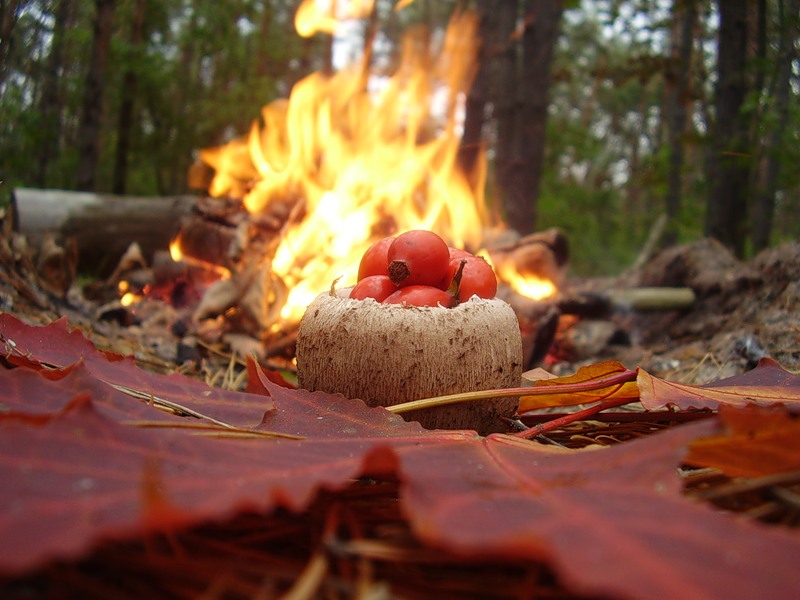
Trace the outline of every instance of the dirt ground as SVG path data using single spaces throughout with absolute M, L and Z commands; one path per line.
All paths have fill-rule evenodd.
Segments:
M 580 356 L 578 361 L 567 361 L 553 365 L 555 372 L 570 371 L 580 364 L 605 360 L 618 360 L 630 368 L 639 366 L 660 377 L 685 383 L 705 383 L 741 373 L 755 366 L 760 358 L 769 355 L 790 371 L 800 370 L 800 242 L 791 242 L 764 251 L 745 263 L 737 260 L 730 252 L 712 239 L 669 248 L 656 255 L 639 270 L 608 280 L 585 280 L 574 283 L 575 288 L 595 292 L 609 289 L 644 286 L 689 287 L 697 299 L 689 309 L 664 311 L 637 311 L 618 309 L 601 321 L 583 320 L 579 326 L 591 339 L 593 327 L 592 356 Z M 554 343 L 556 354 L 560 343 L 558 336 Z

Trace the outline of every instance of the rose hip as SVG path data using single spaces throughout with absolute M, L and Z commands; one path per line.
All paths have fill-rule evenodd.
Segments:
M 450 259 L 451 261 L 456 258 L 467 258 L 474 257 L 474 255 L 468 251 L 463 249 L 456 248 L 450 247 L 449 252 Z
M 396 285 L 392 283 L 387 275 L 371 275 L 360 280 L 353 288 L 350 293 L 350 299 L 363 300 L 367 298 L 372 298 L 379 302 L 381 302 L 398 289 Z
M 435 286 L 441 286 L 446 283 L 450 258 L 449 249 L 445 241 L 439 236 L 431 231 L 421 230 L 411 230 L 398 235 L 389 247 L 387 252 L 388 264 L 388 275 L 393 282 L 400 286 L 422 285 Z
M 358 272 L 358 282 L 366 277 L 374 275 L 387 275 L 388 260 L 387 253 L 389 247 L 395 239 L 394 237 L 387 237 L 376 242 L 369 247 L 365 252 L 360 262 Z
M 451 294 L 437 287 L 425 285 L 411 285 L 400 288 L 389 296 L 382 302 L 385 304 L 402 304 L 410 306 L 423 307 L 434 307 L 439 306 L 447 308 L 454 306 L 455 300 Z
M 451 285 L 461 266 L 462 260 L 464 264 L 461 273 L 461 277 L 456 290 L 450 290 L 456 294 L 457 301 L 462 302 L 475 295 L 481 298 L 490 299 L 496 295 L 497 289 L 497 279 L 492 267 L 486 260 L 481 257 L 472 256 L 467 258 L 456 258 L 451 260 L 449 264 L 449 273 L 447 281 Z

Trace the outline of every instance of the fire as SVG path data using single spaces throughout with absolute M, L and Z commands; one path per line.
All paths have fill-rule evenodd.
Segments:
M 531 273 L 520 273 L 516 266 L 512 261 L 506 260 L 499 262 L 492 259 L 491 253 L 484 249 L 477 253 L 490 263 L 499 279 L 507 284 L 517 293 L 527 298 L 535 300 L 542 300 L 552 297 L 558 291 L 555 283 L 549 279 L 543 278 Z
M 120 304 L 125 307 L 129 307 L 138 302 L 142 297 L 132 291 L 130 285 L 127 281 L 123 280 L 118 283 L 118 288 L 120 295 Z
M 178 240 L 174 239 L 169 246 L 169 252 L 171 257 L 174 262 L 178 263 L 182 261 L 184 257 Z
M 506 263 L 501 266 L 497 273 L 499 278 L 504 281 L 519 294 L 528 298 L 536 300 L 542 300 L 553 296 L 557 291 L 555 284 L 551 280 L 545 279 L 532 275 L 525 275 L 521 274 L 510 264 Z
M 201 159 L 216 170 L 209 192 L 213 195 L 240 198 L 249 213 L 269 213 L 272 204 L 298 198 L 268 269 L 289 291 L 279 317 L 284 321 L 297 322 L 312 299 L 341 277 L 342 286 L 354 283 L 360 257 L 369 245 L 384 236 L 411 229 L 428 229 L 438 233 L 455 247 L 479 248 L 485 231 L 493 225 L 483 199 L 485 160 L 478 161 L 480 173 L 464 174 L 457 163 L 465 96 L 475 72 L 477 19 L 472 12 L 455 12 L 438 48 L 418 31 L 404 37 L 398 69 L 391 75 L 369 75 L 369 54 L 359 64 L 330 75 L 315 73 L 298 82 L 288 99 L 267 104 L 247 135 L 218 148 L 202 150 Z M 301 34 L 330 30 L 337 16 L 330 2 L 305 0 L 297 14 L 297 27 Z M 369 14 L 373 0 L 351 1 L 347 17 Z
M 310 37 L 318 32 L 334 33 L 343 19 L 357 19 L 367 17 L 373 9 L 374 0 L 352 0 L 341 4 L 335 0 L 304 0 L 297 10 L 295 17 L 295 27 L 299 35 L 303 37 Z

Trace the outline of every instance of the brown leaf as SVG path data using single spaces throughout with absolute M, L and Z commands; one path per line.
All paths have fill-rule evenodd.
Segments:
M 785 370 L 773 359 L 766 358 L 761 360 L 757 368 L 740 375 L 701 386 L 676 383 L 657 378 L 640 369 L 637 380 L 642 405 L 649 410 L 661 409 L 669 405 L 678 407 L 682 410 L 693 409 L 715 409 L 722 405 L 742 407 L 752 404 L 768 405 L 778 403 L 784 403 L 795 407 L 800 406 L 800 377 Z
M 719 411 L 725 431 L 720 434 L 696 440 L 690 444 L 686 462 L 694 466 L 715 468 L 732 477 L 758 477 L 800 470 L 800 420 L 794 418 L 784 409 L 779 407 L 763 408 L 752 406 L 740 409 L 723 406 Z
M 549 379 L 536 379 L 534 388 L 553 387 L 553 394 L 524 396 L 520 398 L 519 413 L 546 407 L 571 406 L 595 402 L 608 399 L 637 399 L 639 394 L 637 385 L 633 381 L 622 384 L 618 384 L 582 391 L 559 392 L 558 386 L 585 384 L 601 381 L 628 371 L 621 363 L 614 361 L 600 363 L 582 367 L 573 375 Z

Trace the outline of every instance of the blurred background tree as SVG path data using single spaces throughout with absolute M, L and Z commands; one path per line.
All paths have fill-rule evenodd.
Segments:
M 440 32 L 454 10 L 475 9 L 481 17 L 481 61 L 467 102 L 462 160 L 468 167 L 483 147 L 489 160 L 488 199 L 520 233 L 557 225 L 567 232 L 573 248 L 573 270 L 587 274 L 609 274 L 630 266 L 655 226 L 666 219 L 665 243 L 672 244 L 713 234 L 741 256 L 800 234 L 800 176 L 796 170 L 799 136 L 797 43 L 800 30 L 800 0 L 582 0 L 550 2 L 539 0 L 419 0 L 396 12 L 394 0 L 378 0 L 372 18 L 365 20 L 361 38 L 391 58 L 403 30 L 416 22 Z M 0 191 L 24 186 L 166 196 L 187 191 L 187 173 L 201 148 L 218 145 L 246 131 L 264 104 L 288 96 L 297 80 L 314 71 L 335 68 L 330 36 L 301 39 L 292 27 L 298 0 L 0 0 Z

